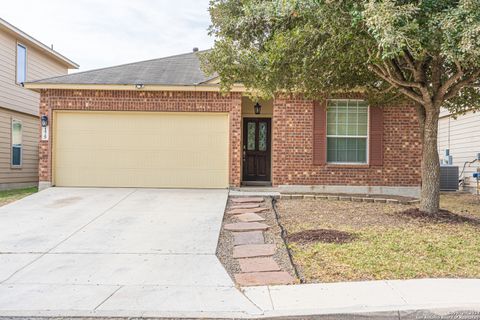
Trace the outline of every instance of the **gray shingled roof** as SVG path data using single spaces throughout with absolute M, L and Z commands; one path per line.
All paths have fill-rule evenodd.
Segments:
M 57 84 L 109 84 L 126 85 L 130 84 L 161 85 L 196 85 L 210 80 L 216 78 L 216 75 L 210 76 L 206 76 L 200 68 L 200 62 L 198 58 L 198 51 L 189 53 L 151 60 L 132 63 L 100 69 L 76 73 L 68 75 L 34 81 L 34 83 Z

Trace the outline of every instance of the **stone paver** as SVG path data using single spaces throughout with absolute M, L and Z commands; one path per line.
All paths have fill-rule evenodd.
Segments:
M 235 274 L 234 276 L 237 283 L 242 286 L 248 286 L 271 285 L 278 285 L 291 284 L 295 283 L 295 279 L 287 272 L 281 271 L 276 272 L 259 272 L 245 273 Z
M 236 246 L 240 245 L 255 244 L 262 244 L 264 243 L 264 239 L 263 232 L 261 231 L 248 231 L 246 232 L 236 232 L 232 235 L 234 235 L 234 245 Z
M 255 213 L 243 213 L 245 214 L 236 215 L 235 217 L 239 219 L 240 221 L 245 222 L 258 222 L 265 221 L 265 218 L 262 217 Z
M 240 204 L 231 206 L 230 209 L 249 209 L 261 207 L 259 206 L 262 204 L 258 203 L 246 203 L 244 204 Z
M 235 203 L 257 203 L 264 202 L 264 198 L 260 197 L 246 197 L 244 198 L 232 198 L 232 200 L 231 201 Z
M 258 258 L 252 258 L 240 259 L 238 260 L 242 273 L 257 272 L 278 271 L 282 270 L 272 257 L 260 257 Z
M 234 214 L 253 213 L 257 213 L 261 212 L 266 211 L 269 209 L 267 208 L 260 207 L 258 208 L 240 209 L 235 209 L 227 211 L 227 214 L 233 215 Z
M 226 224 L 225 226 L 225 230 L 230 231 L 242 232 L 243 231 L 268 230 L 269 226 L 263 223 L 255 222 L 237 222 L 239 223 L 234 223 Z
M 247 245 L 235 246 L 233 250 L 233 258 L 251 258 L 265 256 L 272 256 L 275 252 L 277 247 L 273 244 L 260 244 L 258 245 Z

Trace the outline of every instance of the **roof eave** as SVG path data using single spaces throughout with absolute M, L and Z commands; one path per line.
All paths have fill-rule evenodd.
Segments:
M 205 84 L 199 85 L 184 85 L 146 84 L 140 89 L 134 84 L 68 84 L 48 83 L 30 82 L 28 83 L 24 83 L 24 87 L 33 91 L 39 92 L 44 89 L 87 90 L 117 90 L 140 91 L 187 91 L 210 92 L 220 92 L 221 90 L 219 85 L 209 85 Z M 245 86 L 238 84 L 231 88 L 230 92 L 246 92 Z

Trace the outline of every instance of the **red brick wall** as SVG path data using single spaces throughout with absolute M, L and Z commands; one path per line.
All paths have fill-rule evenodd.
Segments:
M 274 100 L 272 160 L 272 181 L 274 185 L 345 185 L 368 186 L 420 186 L 420 166 L 421 146 L 415 109 L 407 105 L 384 108 L 384 160 L 382 166 L 359 165 L 355 166 L 331 165 L 313 165 L 313 101 L 289 97 L 282 97 Z M 52 110 L 136 111 L 203 112 L 230 112 L 230 160 L 231 164 L 230 181 L 231 186 L 239 186 L 241 181 L 241 93 L 231 93 L 226 96 L 213 92 L 161 92 L 70 90 L 44 90 L 41 95 L 40 114 L 49 116 L 51 134 L 56 121 L 52 116 Z M 51 181 L 51 156 L 52 134 L 49 141 L 41 141 L 39 148 L 39 167 L 40 181 Z
M 344 185 L 367 186 L 420 186 L 420 168 L 421 146 L 417 118 L 414 107 L 406 105 L 384 107 L 383 148 L 384 156 L 383 166 L 355 165 L 313 165 L 313 101 L 289 97 L 274 100 L 272 157 L 273 169 L 273 185 Z
M 230 177 L 230 184 L 234 186 L 240 185 L 241 144 L 241 95 L 237 93 L 232 93 L 225 96 L 215 92 L 168 92 L 114 91 L 74 90 L 43 90 L 41 94 L 40 109 L 40 115 L 49 115 L 50 133 L 52 133 L 55 125 L 55 120 L 52 116 L 52 110 L 80 110 L 103 111 L 138 111 L 191 112 L 228 112 L 230 121 L 230 160 L 231 164 Z M 50 182 L 52 173 L 51 162 L 52 157 L 51 150 L 53 135 L 51 134 L 49 141 L 41 141 L 39 148 L 39 171 L 40 181 Z

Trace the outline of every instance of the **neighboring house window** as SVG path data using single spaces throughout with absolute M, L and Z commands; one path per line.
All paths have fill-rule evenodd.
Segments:
M 12 146 L 11 161 L 11 165 L 15 167 L 18 167 L 22 165 L 22 122 L 18 120 L 13 119 L 12 122 L 12 129 L 11 138 Z
M 327 111 L 327 162 L 334 163 L 367 163 L 368 122 L 368 106 L 366 102 L 362 100 L 329 100 Z
M 17 84 L 25 83 L 26 79 L 26 67 L 27 62 L 26 51 L 26 47 L 20 44 L 17 44 L 17 61 L 16 76 L 16 80 Z

